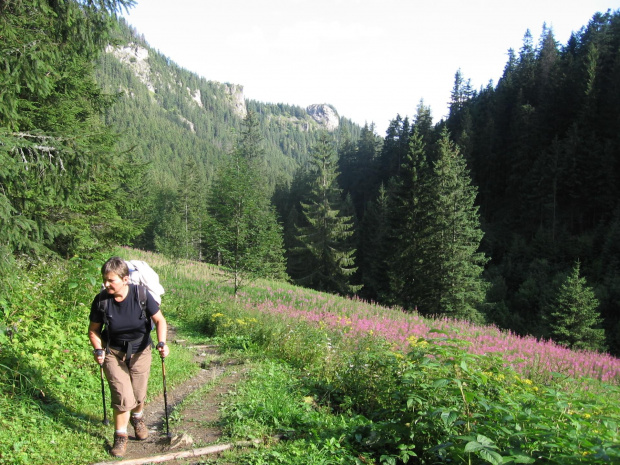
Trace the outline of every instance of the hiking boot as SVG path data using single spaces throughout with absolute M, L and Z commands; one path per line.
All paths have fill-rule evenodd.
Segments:
M 128 434 L 116 433 L 114 435 L 114 444 L 110 452 L 112 456 L 121 457 L 125 454 L 127 446 L 128 440 Z
M 130 421 L 133 427 L 134 427 L 136 439 L 140 440 L 144 440 L 148 438 L 148 430 L 144 421 L 144 417 L 137 417 L 131 416 Z

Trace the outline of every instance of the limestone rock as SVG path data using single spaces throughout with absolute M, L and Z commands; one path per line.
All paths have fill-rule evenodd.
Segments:
M 339 127 L 339 116 L 336 111 L 332 106 L 325 104 L 314 104 L 309 106 L 308 106 L 306 110 L 311 117 L 318 123 L 324 126 L 327 130 L 332 131 Z

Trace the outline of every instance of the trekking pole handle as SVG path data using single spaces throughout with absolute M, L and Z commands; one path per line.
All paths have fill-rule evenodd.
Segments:
M 162 341 L 158 343 L 156 347 L 159 352 L 161 358 L 164 359 L 165 357 L 165 349 L 167 346 L 168 345 L 164 342 Z
M 103 364 L 103 360 L 99 360 L 105 355 L 105 350 L 103 349 L 94 349 L 93 351 L 93 355 L 94 355 L 98 364 L 101 365 Z

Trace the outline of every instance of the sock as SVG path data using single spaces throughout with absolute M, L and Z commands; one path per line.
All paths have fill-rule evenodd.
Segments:
M 119 429 L 115 430 L 116 435 L 117 434 L 121 434 L 126 435 L 127 433 L 127 428 L 121 428 L 123 429 Z
M 142 411 L 137 413 L 132 413 L 131 415 L 132 417 L 137 419 L 142 417 L 143 416 L 143 412 Z

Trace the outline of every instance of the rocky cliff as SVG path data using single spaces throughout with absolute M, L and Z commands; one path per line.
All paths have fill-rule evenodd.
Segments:
M 306 110 L 311 117 L 318 123 L 324 126 L 328 131 L 333 131 L 339 127 L 339 116 L 336 110 L 331 105 L 325 104 L 314 104 L 307 107 Z

